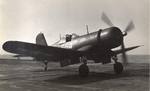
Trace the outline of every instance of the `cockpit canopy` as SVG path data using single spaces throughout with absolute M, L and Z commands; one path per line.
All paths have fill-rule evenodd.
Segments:
M 59 41 L 54 44 L 54 45 L 58 45 L 62 44 L 66 42 L 68 42 L 80 36 L 74 33 L 71 34 L 66 34 L 65 36 L 61 37 Z
M 72 39 L 79 37 L 80 36 L 74 33 L 72 33 Z
M 76 38 L 80 36 L 74 33 L 71 34 L 66 34 L 65 38 L 66 42 L 72 41 L 71 40 Z
M 72 35 L 68 34 L 66 34 L 66 39 L 65 37 L 66 41 L 67 42 L 68 42 L 72 40 Z

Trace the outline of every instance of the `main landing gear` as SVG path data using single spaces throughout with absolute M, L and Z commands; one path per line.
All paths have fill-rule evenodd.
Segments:
M 87 60 L 84 56 L 83 58 L 82 56 L 81 61 L 84 63 L 80 65 L 79 68 L 79 76 L 82 77 L 87 77 L 89 73 L 89 69 L 87 65 Z
M 79 76 L 82 77 L 87 77 L 89 74 L 89 69 L 87 65 L 87 59 L 85 57 L 81 57 L 81 61 L 82 63 L 79 67 Z M 115 63 L 114 66 L 114 71 L 117 75 L 118 74 L 122 73 L 123 69 L 123 67 L 122 63 L 116 61 L 118 60 L 118 59 L 116 55 L 111 58 L 114 60 Z
M 117 75 L 118 74 L 122 73 L 123 69 L 123 67 L 122 63 L 116 61 L 118 60 L 118 59 L 116 55 L 111 58 L 114 60 L 115 63 L 114 66 L 114 71 Z

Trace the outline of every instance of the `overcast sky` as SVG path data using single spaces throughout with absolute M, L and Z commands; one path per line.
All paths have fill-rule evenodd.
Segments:
M 114 25 L 118 27 L 123 31 L 127 25 L 130 20 L 134 20 L 133 21 L 135 25 L 135 29 L 129 33 L 128 34 L 125 38 L 125 43 L 126 47 L 128 47 L 138 45 L 145 45 L 141 47 L 130 52 L 128 53 L 130 54 L 150 54 L 150 53 L 148 53 L 148 47 L 149 40 L 148 42 L 149 30 L 148 26 L 149 22 L 149 14 L 148 16 L 149 11 L 148 8 L 149 4 L 148 0 L 0 0 L 0 47 L 5 41 L 12 40 L 24 41 L 28 42 L 35 43 L 35 38 L 38 33 L 43 32 L 49 45 L 52 44 L 59 39 L 59 34 L 63 35 L 67 33 L 76 33 L 80 35 L 85 34 L 86 30 L 85 25 L 88 24 L 89 26 L 89 31 L 91 32 L 96 31 L 101 28 L 103 29 L 109 27 L 109 26 L 104 23 L 101 19 L 101 15 L 104 11 L 110 18 Z M 1 49 L 0 48 L 0 53 L 4 54 L 7 52 L 5 52 Z

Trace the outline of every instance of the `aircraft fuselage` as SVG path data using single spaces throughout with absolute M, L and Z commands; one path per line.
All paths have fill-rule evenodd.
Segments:
M 102 29 L 104 30 L 100 29 L 99 31 L 94 32 L 84 35 L 81 36 L 73 39 L 71 41 L 64 43 L 60 45 L 61 48 L 65 48 L 81 51 L 85 51 L 89 49 L 95 45 L 95 46 L 97 45 L 102 48 L 110 49 L 120 46 L 123 40 L 123 36 L 122 33 L 119 28 L 115 27 L 109 27 L 111 28 Z

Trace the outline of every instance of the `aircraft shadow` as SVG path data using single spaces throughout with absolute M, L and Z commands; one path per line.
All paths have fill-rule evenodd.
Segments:
M 67 69 L 58 68 L 54 69 L 49 69 L 46 71 L 45 71 L 42 69 L 34 70 L 30 72 L 46 72 L 59 71 L 65 71 L 70 72 L 68 71 L 73 72 L 78 72 L 77 69 L 78 68 Z
M 103 72 L 97 73 L 99 72 L 90 72 L 89 76 L 85 78 L 82 78 L 78 76 L 78 74 L 71 75 L 67 75 L 60 77 L 59 77 L 52 79 L 45 80 L 46 82 L 50 82 L 62 84 L 75 85 L 80 85 L 94 82 L 107 80 L 114 79 L 122 78 L 127 77 L 139 76 L 142 77 L 140 76 L 147 77 L 148 79 L 149 75 L 149 70 L 143 69 L 139 69 L 137 70 L 128 70 L 119 75 L 117 75 L 111 72 L 112 71 Z

